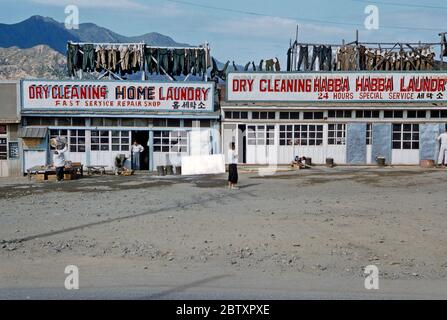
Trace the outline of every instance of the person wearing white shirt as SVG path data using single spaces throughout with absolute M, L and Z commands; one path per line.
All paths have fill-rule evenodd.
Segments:
M 228 178 L 228 187 L 231 189 L 239 189 L 236 185 L 238 181 L 238 174 L 237 170 L 238 156 L 235 150 L 235 144 L 236 143 L 232 142 L 230 144 L 230 148 L 228 152 L 229 175 Z
M 57 181 L 59 181 L 63 180 L 64 174 L 65 161 L 65 157 L 64 153 L 68 150 L 68 148 L 66 144 L 62 147 L 64 148 L 54 150 L 53 155 L 53 165 L 56 169 L 56 173 Z
M 445 133 L 441 133 L 437 138 L 437 139 L 440 143 L 441 144 L 439 153 L 438 158 L 438 165 L 442 164 L 443 169 L 444 168 L 447 161 L 446 157 L 447 145 L 447 132 L 443 132 Z
M 143 151 L 144 151 L 144 147 L 135 140 L 131 148 L 132 156 L 132 169 L 136 170 L 140 170 L 140 156 Z

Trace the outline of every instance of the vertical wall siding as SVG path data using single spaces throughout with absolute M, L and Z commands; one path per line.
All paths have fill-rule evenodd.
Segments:
M 441 125 L 439 124 L 420 124 L 420 132 L 419 136 L 420 142 L 420 160 L 436 160 L 439 149 L 438 143 L 436 139 L 440 133 L 440 129 Z
M 347 164 L 366 164 L 367 160 L 366 158 L 367 154 L 366 141 L 366 123 L 348 123 L 347 126 L 346 154 Z
M 372 146 L 371 159 L 372 163 L 376 163 L 376 157 L 380 156 L 385 158 L 386 163 L 390 165 L 392 158 L 392 123 L 374 123 L 372 126 L 372 135 L 373 139 L 372 142 Z

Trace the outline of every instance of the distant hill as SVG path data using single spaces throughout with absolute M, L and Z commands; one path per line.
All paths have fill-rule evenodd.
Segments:
M 31 48 L 37 45 L 46 45 L 63 54 L 66 54 L 66 45 L 67 41 L 82 42 L 139 42 L 143 41 L 148 44 L 162 46 L 190 46 L 187 44 L 177 43 L 170 37 L 154 32 L 145 34 L 138 36 L 127 37 L 116 33 L 108 29 L 96 25 L 92 23 L 84 23 L 79 25 L 79 29 L 67 30 L 63 24 L 51 18 L 36 15 L 16 24 L 0 24 L 0 47 L 6 48 L 15 46 L 19 48 Z
M 32 48 L 25 49 L 21 49 L 17 47 L 4 48 L 0 48 L 0 80 L 14 80 L 28 78 L 63 79 L 67 77 L 66 66 L 66 60 L 65 56 L 45 45 L 39 45 Z

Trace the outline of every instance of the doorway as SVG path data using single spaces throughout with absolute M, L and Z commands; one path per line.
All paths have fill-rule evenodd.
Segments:
M 243 156 L 241 157 L 243 158 L 239 158 L 239 162 L 246 163 L 246 125 L 239 124 L 238 127 L 238 154 Z
M 140 170 L 149 170 L 149 148 L 148 144 L 149 136 L 149 131 L 132 131 L 132 137 L 131 144 L 133 145 L 134 141 L 138 141 L 136 142 L 144 147 L 144 151 L 140 153 Z

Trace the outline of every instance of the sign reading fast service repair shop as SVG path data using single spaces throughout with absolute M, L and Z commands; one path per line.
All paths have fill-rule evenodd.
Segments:
M 328 101 L 335 102 L 339 101 L 344 102 L 350 101 L 354 102 L 365 101 L 373 102 L 388 101 L 414 102 L 423 101 L 447 101 L 447 73 L 440 72 L 320 72 L 306 73 L 302 72 L 288 73 L 264 73 L 230 73 L 227 78 L 227 100 L 231 102 L 257 101 L 262 102 L 309 102 Z
M 168 83 L 159 82 L 155 83 L 150 82 L 114 81 L 53 81 L 25 80 L 21 82 L 22 109 L 47 110 L 93 110 L 97 109 L 153 111 L 214 111 L 214 88 L 213 83 L 174 82 Z

